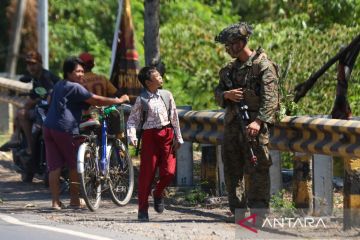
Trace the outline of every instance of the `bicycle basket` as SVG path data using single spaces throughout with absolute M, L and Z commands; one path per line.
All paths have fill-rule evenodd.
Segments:
M 124 132 L 125 130 L 125 128 L 124 113 L 122 109 L 116 108 L 118 109 L 115 109 L 108 115 L 107 120 L 108 129 L 108 133 L 113 135 L 114 134 L 119 134 Z

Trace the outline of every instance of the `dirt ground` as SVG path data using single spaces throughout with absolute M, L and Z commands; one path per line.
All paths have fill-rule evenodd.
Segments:
M 33 183 L 29 184 L 20 182 L 20 175 L 13 170 L 11 155 L 0 152 L 0 213 L 16 215 L 25 213 L 39 216 L 49 221 L 74 225 L 79 225 L 90 228 L 100 228 L 120 234 L 133 234 L 140 235 L 147 239 L 204 239 L 208 240 L 215 239 L 360 239 L 359 229 L 354 229 L 344 232 L 342 228 L 341 219 L 334 216 L 330 218 L 324 218 L 325 228 L 322 224 L 319 228 L 304 227 L 300 224 L 294 226 L 290 224 L 283 226 L 270 223 L 263 227 L 255 227 L 248 222 L 243 224 L 256 229 L 256 233 L 235 223 L 227 223 L 228 215 L 225 198 L 220 199 L 222 203 L 215 205 L 205 205 L 185 206 L 178 202 L 168 199 L 166 209 L 163 214 L 156 214 L 152 207 L 149 209 L 150 223 L 138 223 L 137 218 L 137 200 L 135 194 L 129 204 L 123 208 L 115 205 L 105 196 L 99 210 L 91 213 L 88 209 L 78 210 L 66 209 L 59 211 L 53 211 L 49 210 L 50 202 L 50 194 L 42 181 L 36 179 Z M 69 198 L 65 193 L 62 197 L 65 204 L 69 204 Z

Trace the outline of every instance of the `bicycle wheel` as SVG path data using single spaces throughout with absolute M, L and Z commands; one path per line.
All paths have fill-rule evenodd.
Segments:
M 132 161 L 125 146 L 120 140 L 117 146 L 112 146 L 110 151 L 109 164 L 109 184 L 110 188 L 109 189 L 111 196 L 113 202 L 119 206 L 123 206 L 127 204 L 130 200 L 133 192 L 134 184 L 134 173 Z
M 97 162 L 96 155 L 96 149 L 92 148 L 88 143 L 84 143 L 79 146 L 77 161 L 77 170 L 79 174 L 80 182 L 80 189 L 87 206 L 89 210 L 94 211 L 99 208 L 100 203 L 101 199 L 101 186 L 100 175 Z

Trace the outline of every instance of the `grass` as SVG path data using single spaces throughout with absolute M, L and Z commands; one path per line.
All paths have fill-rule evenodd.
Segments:
M 209 194 L 203 191 L 199 185 L 195 185 L 197 186 L 179 187 L 168 187 L 165 192 L 166 192 L 165 195 L 168 201 L 175 205 L 181 205 L 189 207 L 198 206 L 202 206 L 205 204 L 205 200 L 209 197 Z
M 270 206 L 274 213 L 276 213 L 280 214 L 284 216 L 294 216 L 295 210 L 296 210 L 294 202 L 292 200 L 290 193 L 283 189 L 283 190 L 276 194 L 272 196 L 271 197 L 270 202 Z
M 187 192 L 184 197 L 187 202 L 191 204 L 197 204 L 204 203 L 206 198 L 208 197 L 208 194 L 205 192 L 200 189 L 202 188 L 196 188 Z

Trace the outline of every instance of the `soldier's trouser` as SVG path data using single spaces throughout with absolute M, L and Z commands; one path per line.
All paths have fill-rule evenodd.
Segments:
M 262 136 L 258 137 L 258 144 L 254 144 L 253 149 L 257 158 L 258 165 L 254 167 L 250 161 L 250 157 L 249 150 L 246 143 L 243 138 L 240 131 L 240 124 L 236 123 L 225 126 L 223 148 L 222 154 L 224 165 L 225 181 L 227 189 L 230 210 L 234 213 L 236 208 L 244 208 L 248 207 L 251 209 L 262 208 L 266 209 L 269 208 L 270 192 L 270 184 L 269 169 L 272 163 L 267 146 L 268 132 L 267 128 L 263 130 L 261 134 L 267 134 L 267 137 Z

